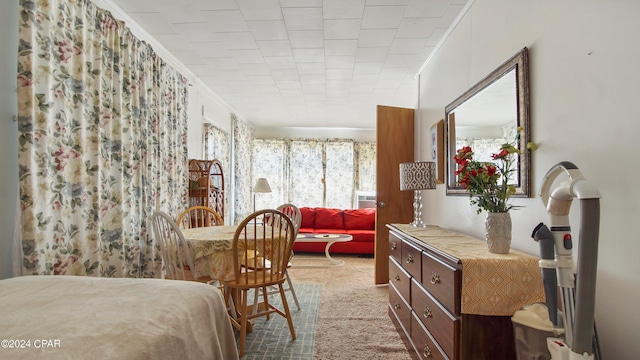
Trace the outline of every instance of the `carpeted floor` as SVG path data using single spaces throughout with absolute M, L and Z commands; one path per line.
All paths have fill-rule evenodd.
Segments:
M 308 265 L 325 265 L 324 254 L 315 254 L 320 259 L 307 260 L 300 256 L 292 260 L 293 266 L 289 271 L 294 283 L 317 283 L 322 285 L 320 306 L 315 344 L 314 359 L 321 360 L 344 359 L 362 359 L 407 360 L 412 359 L 411 353 L 405 345 L 388 315 L 388 285 L 374 285 L 374 259 L 351 255 L 331 255 L 336 259 L 346 261 L 343 267 L 304 267 Z
M 297 339 L 292 342 L 285 318 L 276 315 L 267 321 L 262 318 L 257 319 L 253 333 L 248 334 L 245 355 L 242 359 L 310 359 L 319 360 L 352 359 L 411 360 L 412 355 L 405 345 L 388 315 L 388 285 L 373 285 L 374 259 L 352 255 L 331 255 L 335 258 L 346 262 L 343 267 L 325 267 L 319 266 L 327 263 L 324 254 L 315 254 L 312 259 L 307 259 L 309 254 L 292 258 L 293 267 L 289 270 L 303 310 L 298 311 L 289 292 L 288 299 L 293 315 Z M 278 296 L 272 296 L 272 301 L 279 301 Z

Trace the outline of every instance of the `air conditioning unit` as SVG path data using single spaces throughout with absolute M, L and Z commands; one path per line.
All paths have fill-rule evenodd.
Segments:
M 356 193 L 356 203 L 354 204 L 354 208 L 359 208 L 357 209 L 366 208 L 375 208 L 376 206 L 376 196 L 375 192 L 363 192 L 359 191 L 357 192 Z

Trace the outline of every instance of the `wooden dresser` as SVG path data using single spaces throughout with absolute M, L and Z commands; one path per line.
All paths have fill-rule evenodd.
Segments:
M 544 301 L 544 292 L 537 257 L 513 251 L 503 255 L 489 253 L 485 242 L 435 226 L 416 228 L 403 224 L 393 224 L 386 226 L 390 229 L 389 244 L 389 313 L 397 328 L 403 332 L 420 359 L 481 360 L 502 360 L 515 359 L 515 347 L 511 317 L 515 311 L 525 305 Z

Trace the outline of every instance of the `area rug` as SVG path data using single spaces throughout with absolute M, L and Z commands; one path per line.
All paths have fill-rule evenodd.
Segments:
M 294 283 L 295 290 L 302 309 L 298 310 L 290 293 L 287 291 L 287 299 L 292 315 L 295 331 L 297 336 L 296 340 L 292 340 L 289 328 L 285 318 L 276 314 L 270 316 L 268 321 L 265 317 L 257 318 L 252 332 L 247 334 L 245 348 L 245 354 L 242 358 L 243 360 L 274 359 L 312 360 L 314 356 L 315 339 L 321 295 L 322 285 L 310 283 Z M 271 295 L 268 300 L 280 307 L 281 299 L 279 295 Z
M 371 360 L 412 360 L 413 350 L 407 348 L 390 318 L 388 312 L 388 285 L 374 285 L 374 259 L 352 255 L 335 255 L 334 258 L 345 261 L 344 265 L 339 267 L 310 268 L 306 266 L 327 263 L 324 254 L 317 254 L 318 259 L 311 261 L 294 256 L 292 261 L 293 265 L 289 272 L 294 283 L 317 283 L 322 285 L 321 303 L 318 318 L 317 332 L 315 338 L 314 360 L 366 359 Z

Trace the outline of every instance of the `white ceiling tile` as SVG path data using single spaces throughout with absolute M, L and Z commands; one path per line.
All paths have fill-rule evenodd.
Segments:
M 156 35 L 155 38 L 162 42 L 163 46 L 168 50 L 172 52 L 176 51 L 189 51 L 194 49 L 194 46 L 188 42 L 184 36 L 176 34 L 177 35 Z
M 238 7 L 235 0 L 183 0 L 179 1 L 173 0 L 150 0 L 156 2 L 170 3 L 176 6 L 190 7 L 191 6 L 199 10 L 223 10 L 238 9 Z M 121 1 L 126 1 L 124 0 L 118 0 Z
M 205 16 L 209 25 L 209 29 L 214 32 L 242 32 L 249 31 L 249 28 L 245 22 L 242 13 L 238 10 L 221 10 L 219 11 L 201 11 L 201 14 Z
M 354 64 L 355 60 L 355 56 L 325 56 L 325 63 L 326 69 L 353 69 Z
M 432 34 L 434 30 L 440 23 L 439 18 L 414 18 L 410 17 L 408 18 L 403 18 L 399 28 L 396 34 L 396 38 L 427 38 Z
M 282 11 L 287 30 L 323 30 L 323 26 L 322 9 L 317 7 L 311 8 L 283 8 Z
M 356 60 L 355 58 L 356 63 L 361 62 L 380 62 L 385 60 L 389 50 L 389 47 L 366 47 L 368 48 L 358 47 L 356 55 Z
M 399 55 L 389 54 L 386 59 L 384 66 L 386 68 L 407 68 L 412 66 L 414 61 L 416 57 L 412 55 Z
M 239 66 L 243 71 L 246 76 L 252 76 L 257 75 L 262 76 L 266 75 L 271 76 L 271 71 L 266 63 L 262 62 L 264 63 L 254 64 L 255 63 L 250 64 L 244 63 L 246 64 L 239 64 Z
M 215 65 L 218 69 L 229 70 L 240 70 L 240 66 L 239 65 L 235 59 L 231 57 L 218 57 L 212 58 L 206 57 L 205 60 L 210 64 Z
M 357 40 L 325 40 L 325 55 L 348 55 L 352 56 L 356 54 L 358 44 Z
M 255 40 L 288 40 L 288 36 L 286 27 L 284 21 L 280 20 L 270 20 L 266 21 L 253 21 L 247 22 L 249 28 Z
M 358 47 L 378 47 L 391 46 L 393 40 L 395 36 L 396 30 L 394 29 L 369 29 L 367 30 L 363 29 L 360 33 L 360 37 Z
M 160 13 L 154 12 L 156 13 L 135 13 L 131 15 L 134 20 L 143 27 L 149 34 L 153 35 L 157 35 L 178 34 L 178 32 L 166 18 Z
M 259 49 L 238 49 L 236 50 L 229 50 L 230 53 L 239 64 L 250 63 L 266 63 Z
M 361 27 L 364 29 L 380 29 L 384 28 L 391 29 L 396 29 L 400 26 L 405 9 L 405 6 L 366 6 L 364 10 L 364 14 Z
M 249 78 L 249 83 L 255 86 L 259 86 L 272 85 L 275 89 L 276 85 L 276 84 L 272 76 L 268 75 L 262 76 L 258 76 L 254 75 Z
M 394 5 L 407 5 L 409 2 L 409 0 L 367 0 L 366 5 L 369 6 L 375 6 Z
M 301 83 L 303 87 L 309 85 L 324 85 L 325 83 L 325 78 L 324 74 L 320 74 L 302 75 L 303 74 L 299 75 L 300 79 L 300 83 Z
M 311 30 L 313 31 L 289 31 L 289 38 L 293 49 L 323 48 L 324 44 L 323 31 Z
M 258 49 L 257 45 L 255 41 L 250 32 L 230 32 L 226 33 L 218 33 L 216 38 L 223 42 L 223 46 L 230 50 L 239 49 Z
M 326 89 L 324 85 L 304 85 L 304 83 L 302 87 L 305 93 L 305 98 L 309 99 L 309 95 L 320 94 L 324 94 L 326 93 Z
M 276 56 L 292 56 L 293 54 L 289 41 L 256 41 L 257 44 L 263 56 L 267 57 Z
M 246 21 L 261 20 L 275 20 L 282 19 L 282 14 L 277 0 L 236 0 L 237 3 Z
M 423 17 L 427 18 L 432 17 L 442 17 L 446 12 L 450 4 L 450 0 L 431 0 L 427 1 L 421 0 L 410 0 L 410 1 L 406 8 L 406 17 Z
M 299 81 L 299 76 L 296 69 L 276 69 L 272 70 L 272 74 L 275 80 L 278 81 L 292 80 Z
M 360 62 L 355 64 L 354 69 L 354 74 L 374 74 L 378 75 L 381 70 L 383 65 L 383 62 Z
M 362 18 L 365 4 L 365 0 L 351 0 L 347 1 L 343 0 L 323 0 L 323 15 L 324 19 L 358 19 Z
M 396 37 L 393 41 L 391 46 L 389 50 L 389 54 L 407 54 L 416 55 L 421 53 L 424 47 L 426 40 L 425 38 L 398 39 Z
M 316 62 L 314 63 L 310 62 L 308 63 L 297 63 L 297 69 L 299 74 L 302 75 L 315 75 L 320 74 L 324 75 L 325 73 L 325 66 L 324 62 Z
M 361 19 L 328 19 L 324 20 L 324 39 L 358 39 L 360 33 L 361 23 Z
M 414 108 L 417 97 L 417 82 L 413 78 L 465 5 L 467 0 L 152 0 L 109 0 L 115 6 L 119 6 L 147 32 L 153 34 L 154 41 L 170 52 L 236 112 L 256 126 L 323 126 L 375 128 L 375 110 L 377 104 Z
M 293 49 L 294 58 L 297 63 L 314 62 L 320 62 L 318 61 L 324 62 L 324 48 L 316 48 L 314 49 Z
M 353 75 L 353 69 L 327 69 L 326 72 L 326 79 L 329 80 L 348 80 L 350 81 Z
M 194 45 L 197 53 L 201 56 L 204 57 L 232 57 L 230 50 L 225 48 L 222 42 L 203 42 L 201 43 L 191 43 L 192 48 Z
M 323 0 L 280 0 L 280 5 L 282 8 L 291 7 L 322 7 Z
M 265 61 L 271 70 L 290 70 L 288 69 L 296 70 L 296 64 L 293 58 L 294 57 L 285 56 L 281 57 L 264 57 Z
M 327 89 L 338 90 L 344 90 L 348 91 L 351 85 L 351 80 L 345 80 L 343 79 L 339 80 L 327 79 L 325 83 L 325 85 Z
M 219 41 L 219 37 L 215 32 L 211 24 L 207 22 L 199 22 L 195 23 L 175 23 L 172 25 L 174 29 L 180 33 L 188 42 L 198 42 Z
M 279 80 L 281 81 L 276 81 L 276 84 L 280 90 L 292 90 L 301 89 L 302 85 L 301 87 L 300 81 L 294 80 Z M 301 91 L 299 95 L 302 95 Z

